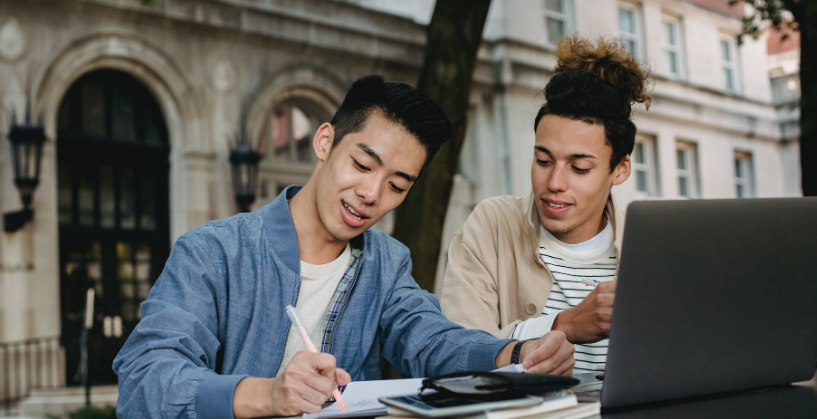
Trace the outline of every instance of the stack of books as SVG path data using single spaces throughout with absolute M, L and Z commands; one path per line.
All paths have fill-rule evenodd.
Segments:
M 454 416 L 449 417 L 460 419 L 520 419 L 524 418 L 549 419 L 583 419 L 600 413 L 600 406 L 599 402 L 591 403 L 578 403 L 575 395 L 568 390 L 547 394 L 541 404 L 536 405 L 498 410 L 490 410 L 474 414 Z M 392 406 L 388 406 L 388 415 L 378 417 L 378 419 L 428 419 L 411 412 Z

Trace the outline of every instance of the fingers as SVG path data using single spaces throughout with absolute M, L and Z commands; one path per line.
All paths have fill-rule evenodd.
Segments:
M 549 372 L 554 370 L 561 365 L 566 358 L 573 356 L 574 346 L 567 341 L 565 334 L 559 331 L 551 331 L 537 341 L 535 350 L 527 356 L 522 365 L 531 372 Z
M 351 381 L 351 376 L 345 370 L 341 368 L 337 368 L 336 371 L 336 383 L 341 386 L 349 384 Z

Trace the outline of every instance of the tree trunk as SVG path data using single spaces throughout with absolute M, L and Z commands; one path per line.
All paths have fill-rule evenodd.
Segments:
M 803 196 L 817 196 L 817 53 L 817 3 L 809 1 L 802 1 L 798 2 L 788 1 L 789 9 L 798 23 L 801 36 L 800 53 L 800 77 L 801 87 L 800 116 L 800 153 Z
M 413 265 L 412 276 L 422 288 L 433 292 L 443 228 L 465 132 L 469 97 L 478 48 L 482 40 L 482 34 L 491 0 L 446 0 L 437 2 L 428 28 L 424 62 L 417 87 L 423 93 L 438 103 L 450 119 L 454 128 L 454 138 L 443 145 L 424 174 L 412 188 L 402 205 L 396 211 L 394 237 L 409 247 Z

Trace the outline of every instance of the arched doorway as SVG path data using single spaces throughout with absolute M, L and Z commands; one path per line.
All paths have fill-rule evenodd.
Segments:
M 112 70 L 97 70 L 84 75 L 69 88 L 59 108 L 57 128 L 60 278 L 62 341 L 66 354 L 66 384 L 79 385 L 76 374 L 80 359 L 79 344 L 87 289 L 92 286 L 96 292 L 93 329 L 90 335 L 89 355 L 91 380 L 96 384 L 117 383 L 111 368 L 113 359 L 140 318 L 140 306 L 160 273 L 169 252 L 169 205 L 168 200 L 169 144 L 166 124 L 156 101 L 143 84 L 124 72 Z

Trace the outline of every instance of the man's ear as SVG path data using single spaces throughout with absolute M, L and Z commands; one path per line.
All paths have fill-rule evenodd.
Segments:
M 631 160 L 630 155 L 626 155 L 614 170 L 613 185 L 618 185 L 622 183 L 628 179 L 631 173 Z
M 313 139 L 313 148 L 319 161 L 325 161 L 329 154 L 334 140 L 334 127 L 329 123 L 324 122 L 317 130 Z

